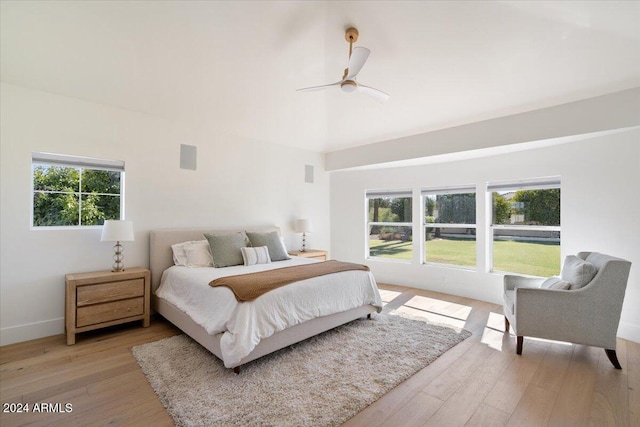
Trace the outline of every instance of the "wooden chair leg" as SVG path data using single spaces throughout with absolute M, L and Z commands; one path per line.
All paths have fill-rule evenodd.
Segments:
M 504 319 L 505 323 L 505 332 L 509 332 L 510 328 L 510 323 L 507 317 L 505 315 Z
M 615 368 L 616 369 L 622 369 L 622 368 L 618 360 L 616 353 L 616 351 L 612 349 L 605 349 L 606 354 L 611 362 Z
M 239 375 L 241 371 L 241 367 L 239 366 L 237 366 L 233 368 L 233 372 L 237 375 Z
M 517 336 L 517 345 L 516 352 L 519 356 L 520 355 L 522 354 L 523 340 L 523 336 Z

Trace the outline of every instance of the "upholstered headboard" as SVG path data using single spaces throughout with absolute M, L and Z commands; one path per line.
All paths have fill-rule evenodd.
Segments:
M 222 228 L 209 227 L 195 228 L 172 228 L 152 230 L 150 233 L 150 257 L 151 283 L 153 292 L 159 286 L 162 274 L 166 269 L 174 265 L 171 245 L 187 241 L 198 240 L 205 240 L 204 233 L 229 233 L 246 231 L 263 232 L 268 232 L 277 231 L 280 235 L 280 228 L 273 226 L 257 226 L 252 227 L 244 227 Z

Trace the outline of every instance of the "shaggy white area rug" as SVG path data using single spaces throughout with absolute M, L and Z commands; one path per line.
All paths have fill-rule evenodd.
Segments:
M 373 314 L 371 320 L 359 319 L 244 365 L 239 376 L 224 367 L 220 360 L 186 335 L 180 335 L 134 347 L 132 351 L 148 380 L 178 426 L 337 426 L 344 422 L 451 348 L 469 336 L 470 332 L 388 314 Z

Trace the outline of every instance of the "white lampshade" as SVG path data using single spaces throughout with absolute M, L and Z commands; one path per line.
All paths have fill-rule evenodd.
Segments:
M 295 223 L 295 231 L 299 233 L 305 233 L 312 232 L 314 231 L 312 221 L 309 219 L 297 219 Z
M 134 237 L 133 226 L 131 221 L 123 220 L 106 220 L 102 230 L 101 241 L 134 241 Z

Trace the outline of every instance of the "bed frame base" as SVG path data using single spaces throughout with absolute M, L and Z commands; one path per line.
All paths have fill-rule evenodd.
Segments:
M 377 307 L 368 304 L 347 311 L 313 319 L 279 332 L 268 338 L 264 339 L 255 347 L 253 351 L 239 362 L 226 367 L 232 368 L 237 375 L 240 371 L 240 366 L 265 355 L 286 347 L 356 319 L 363 317 L 371 318 L 371 313 L 379 311 Z M 155 311 L 160 314 L 220 359 L 223 360 L 220 345 L 221 334 L 209 335 L 205 329 L 198 325 L 182 311 L 166 301 L 154 295 L 152 300 Z

